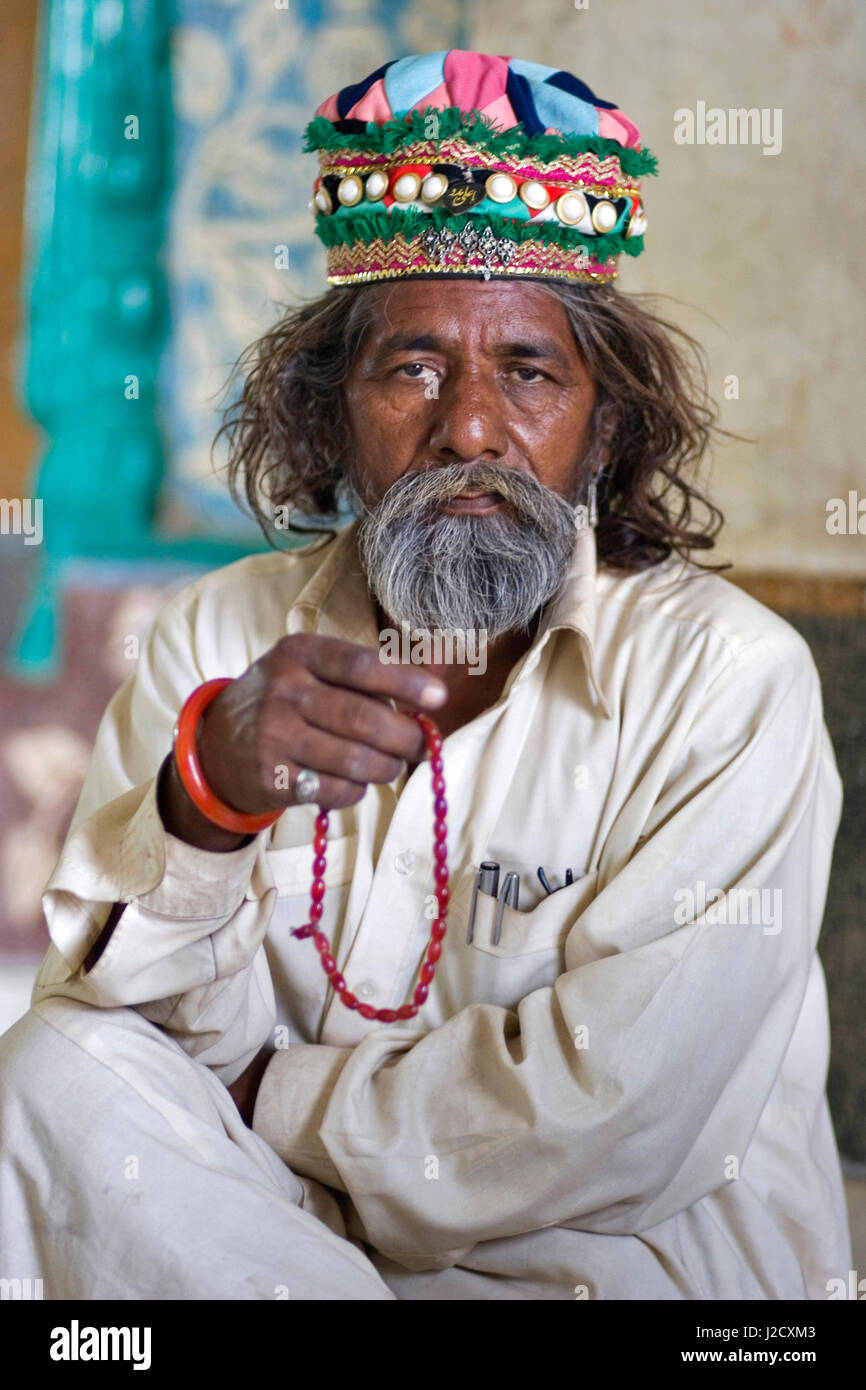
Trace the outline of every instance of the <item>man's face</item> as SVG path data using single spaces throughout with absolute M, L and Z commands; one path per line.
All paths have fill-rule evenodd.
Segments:
M 578 465 L 586 449 L 588 425 L 595 398 L 595 385 L 579 353 L 563 306 L 535 286 L 518 282 L 438 280 L 400 282 L 380 297 L 376 320 L 365 336 L 347 381 L 346 400 L 354 447 L 353 483 L 368 505 L 375 505 L 398 478 L 410 471 L 451 464 L 489 463 L 534 476 L 539 483 L 573 501 L 582 479 Z M 503 507 L 502 497 L 450 503 L 442 509 L 478 515 Z
M 584 458 L 596 388 L 578 353 L 563 306 L 538 288 L 518 283 L 438 280 L 401 283 L 378 295 L 374 320 L 362 341 L 347 382 L 346 402 L 354 448 L 348 475 L 356 508 L 364 513 L 357 539 L 370 590 L 390 619 L 418 628 L 473 629 L 492 641 L 510 632 L 526 632 L 564 580 L 575 544 L 575 502 L 582 492 L 590 465 Z

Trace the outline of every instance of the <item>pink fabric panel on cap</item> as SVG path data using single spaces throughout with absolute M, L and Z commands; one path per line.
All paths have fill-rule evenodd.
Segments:
M 443 82 L 427 95 L 421 98 L 411 110 L 422 110 L 428 106 L 432 106 L 442 110 L 452 104 L 447 84 Z
M 360 100 L 351 107 L 346 114 L 347 119 L 373 120 L 380 122 L 392 119 L 393 114 L 385 92 L 385 81 L 384 76 L 371 86 Z
M 337 121 L 339 117 L 337 93 L 329 97 L 316 108 L 315 115 L 324 117 L 331 121 Z
M 482 109 L 484 114 L 494 121 L 501 129 L 512 129 L 518 122 L 508 96 L 504 94 Z
M 616 139 L 625 146 L 635 146 L 639 144 L 640 136 L 638 128 L 623 112 L 617 109 L 611 110 L 597 107 L 599 114 L 599 136 Z
M 478 108 L 483 109 L 504 94 L 507 82 L 508 68 L 505 62 L 492 56 L 461 50 L 450 50 L 444 61 L 444 77 L 450 91 L 451 103 L 465 110 Z

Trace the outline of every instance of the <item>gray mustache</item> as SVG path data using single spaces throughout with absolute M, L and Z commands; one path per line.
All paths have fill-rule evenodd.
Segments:
M 389 504 L 387 510 L 414 507 L 421 508 L 428 504 L 450 500 L 465 492 L 489 492 L 499 495 L 529 516 L 536 516 L 546 508 L 569 507 L 568 502 L 539 482 L 533 475 L 500 465 L 479 463 L 474 465 L 454 464 L 437 466 L 403 475 L 391 487 L 380 505 Z

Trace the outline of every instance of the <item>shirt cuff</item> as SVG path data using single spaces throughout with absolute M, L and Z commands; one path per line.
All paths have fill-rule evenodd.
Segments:
M 262 844 L 261 835 L 234 850 L 220 853 L 194 847 L 168 833 L 164 826 L 157 805 L 157 778 L 153 779 L 100 808 L 70 835 L 43 893 L 43 904 L 54 946 L 75 969 L 103 930 L 104 914 L 93 913 L 94 904 L 137 903 L 149 913 L 177 921 L 216 920 L 229 917 L 237 908 L 249 886 Z
M 344 1066 L 355 1049 L 313 1044 L 298 1044 L 274 1052 L 261 1080 L 254 1110 L 252 1128 L 293 1171 L 312 1178 L 334 1189 L 346 1191 L 346 1186 L 328 1154 L 319 1133 L 333 1090 Z

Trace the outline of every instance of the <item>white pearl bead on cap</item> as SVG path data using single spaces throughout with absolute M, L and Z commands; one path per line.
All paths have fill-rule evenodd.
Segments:
M 366 195 L 369 200 L 377 200 L 381 198 L 387 190 L 388 184 L 388 180 L 387 175 L 380 171 L 373 171 L 367 178 L 365 188 Z
M 400 202 L 407 202 L 416 198 L 421 185 L 421 179 L 417 173 L 405 173 L 398 178 L 393 187 L 393 194 L 395 199 Z
M 496 173 L 489 176 L 486 181 L 485 188 L 488 197 L 497 202 L 504 203 L 511 201 L 516 195 L 517 187 L 515 180 L 509 175 L 501 173 Z
M 542 209 L 550 203 L 550 195 L 544 185 L 536 180 L 527 180 L 520 185 L 519 195 L 526 205 L 533 209 L 538 210 Z
M 596 231 L 600 233 L 609 232 L 615 226 L 618 219 L 618 214 L 614 204 L 607 200 L 601 200 L 594 206 L 591 216 L 592 223 Z
M 448 185 L 448 179 L 441 173 L 432 173 L 424 179 L 421 190 L 422 197 L 426 202 L 431 203 L 437 200 L 446 192 Z
M 360 202 L 364 193 L 364 188 L 360 178 L 355 175 L 348 175 L 341 179 L 337 189 L 338 202 L 346 206 L 353 206 Z
M 560 220 L 568 225 L 574 225 L 581 221 L 587 214 L 588 208 L 584 196 L 578 192 L 570 192 L 560 196 L 555 205 L 555 211 Z
M 647 220 L 645 215 L 641 209 L 633 218 L 626 232 L 627 237 L 642 235 L 646 232 Z

